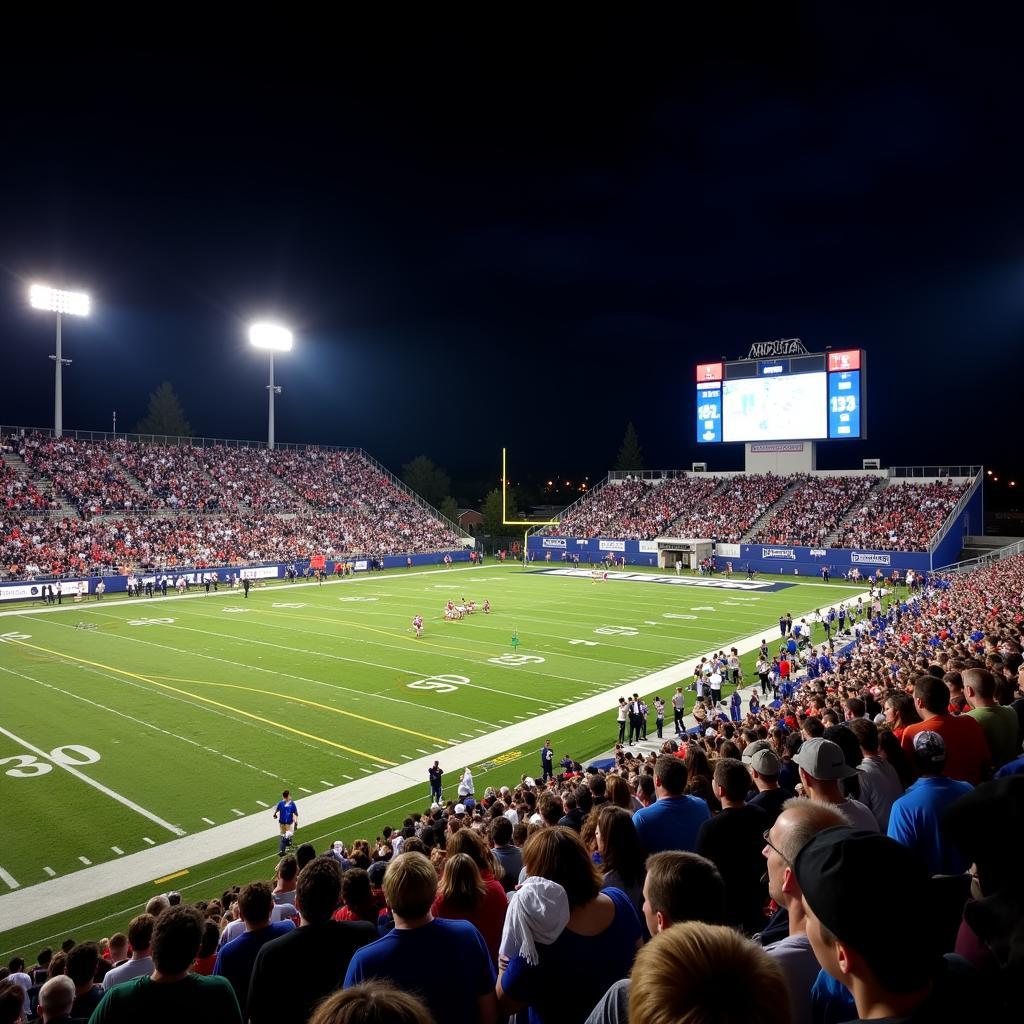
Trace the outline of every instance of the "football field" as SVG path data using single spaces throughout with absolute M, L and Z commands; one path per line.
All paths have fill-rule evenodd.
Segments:
M 273 584 L 255 589 L 137 600 L 108 598 L 54 608 L 30 607 L 0 612 L 0 792 L 9 817 L 0 851 L 0 954 L 75 934 L 106 934 L 152 894 L 178 887 L 190 898 L 210 897 L 228 885 L 270 875 L 276 851 L 276 823 L 269 816 L 282 788 L 290 788 L 300 808 L 299 842 L 358 838 L 427 805 L 426 765 L 437 758 L 446 770 L 444 795 L 453 797 L 464 766 L 473 767 L 477 792 L 539 771 L 538 747 L 550 736 L 556 752 L 584 760 L 613 746 L 617 696 L 635 691 L 665 696 L 691 677 L 695 657 L 763 634 L 777 647 L 779 615 L 801 616 L 851 598 L 860 588 L 773 577 L 748 582 L 625 571 L 597 584 L 588 573 L 487 565 L 371 574 L 323 584 Z M 443 620 L 447 600 L 492 605 L 453 623 Z M 424 636 L 416 637 L 410 620 L 424 617 Z

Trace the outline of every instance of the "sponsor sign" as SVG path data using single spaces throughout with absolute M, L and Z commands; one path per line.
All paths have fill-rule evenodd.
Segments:
M 644 540 L 638 541 L 638 549 L 639 553 L 657 553 L 659 549 L 658 541 Z
M 891 564 L 891 556 L 887 553 L 853 551 L 850 555 L 850 561 L 854 564 L 870 564 L 887 566 Z
M 785 453 L 802 452 L 804 449 L 804 442 L 760 442 L 756 443 L 751 443 L 750 449 L 752 453 Z
M 717 557 L 732 558 L 739 558 L 741 553 L 740 543 L 728 543 L 720 542 L 715 545 L 715 553 Z
M 826 557 L 828 553 L 827 549 L 815 548 L 811 548 L 808 552 L 810 557 Z
M 357 571 L 364 571 L 368 570 L 368 560 L 358 560 L 354 562 L 354 569 Z
M 250 567 L 239 569 L 239 579 L 261 579 L 278 578 L 279 574 L 279 566 L 275 565 L 273 566 Z
M 33 583 L 0 586 L 0 601 L 9 600 L 42 599 L 43 582 Z M 60 585 L 62 597 L 81 595 L 89 595 L 89 581 L 75 581 L 61 580 Z M 44 582 L 45 584 L 53 588 L 55 593 L 58 580 Z
M 778 559 L 795 560 L 796 556 L 793 548 L 761 548 L 761 557 L 765 559 Z
M 625 552 L 625 541 L 605 540 L 599 540 L 599 551 L 620 552 Z
M 542 547 L 546 548 L 561 549 L 565 549 L 566 545 L 566 542 L 565 538 L 552 538 L 546 537 L 542 539 Z
M 754 343 L 751 347 L 747 358 L 751 360 L 755 359 L 770 358 L 803 354 L 808 354 L 807 350 L 800 339 L 793 338 L 791 339 L 778 339 L 770 341 Z
M 766 581 L 745 581 L 703 577 L 693 577 L 612 571 L 607 573 L 608 581 L 623 582 L 650 583 L 701 589 L 711 589 L 735 591 L 748 591 L 773 592 L 787 588 L 793 584 Z M 570 568 L 539 570 L 547 575 L 567 576 L 590 580 L 592 576 L 592 571 Z

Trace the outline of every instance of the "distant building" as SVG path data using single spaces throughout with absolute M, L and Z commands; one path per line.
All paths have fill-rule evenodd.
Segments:
M 479 511 L 471 509 L 459 509 L 457 522 L 458 526 L 475 536 L 478 532 L 484 521 L 484 517 Z

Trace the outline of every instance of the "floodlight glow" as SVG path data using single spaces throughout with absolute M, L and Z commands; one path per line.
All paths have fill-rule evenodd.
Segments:
M 31 286 L 29 296 L 32 307 L 38 309 L 62 314 L 88 316 L 90 312 L 90 298 L 87 293 L 66 291 L 39 284 Z
M 249 341 L 254 347 L 274 351 L 291 351 L 293 340 L 292 332 L 286 328 L 279 325 L 268 323 L 255 323 L 249 327 Z

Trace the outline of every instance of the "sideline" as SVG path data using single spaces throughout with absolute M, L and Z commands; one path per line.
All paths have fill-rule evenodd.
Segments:
M 0 895 L 0 917 L 4 930 L 16 928 L 217 858 L 260 843 L 270 844 L 277 839 L 266 810 L 128 855 Z M 609 715 L 609 733 L 615 733 L 615 705 L 608 698 L 624 685 L 617 681 L 597 694 L 476 738 L 302 799 L 302 825 L 313 824 L 357 808 L 395 795 L 414 785 L 427 788 L 427 770 L 442 755 L 450 765 L 478 765 L 506 751 L 524 748 L 544 736 L 605 712 Z M 692 673 L 692 664 L 702 656 L 699 652 L 678 663 L 629 682 L 628 686 L 643 695 L 685 682 Z M 741 655 L 757 649 L 771 625 L 732 643 Z M 796 618 L 812 616 L 814 609 L 797 614 Z M 717 650 L 708 650 L 703 655 L 713 657 Z M 869 597 L 868 591 L 850 598 Z

